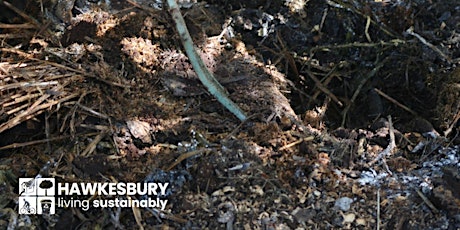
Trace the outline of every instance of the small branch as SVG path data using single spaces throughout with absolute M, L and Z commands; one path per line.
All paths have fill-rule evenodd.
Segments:
M 324 93 L 327 95 L 341 107 L 343 106 L 343 103 L 328 89 L 323 85 L 319 79 L 315 77 L 313 73 L 307 70 L 306 71 L 305 71 L 307 74 L 315 83 L 315 86 L 319 89 Z
M 315 139 L 314 138 L 313 136 L 309 136 L 309 137 L 302 138 L 298 140 L 283 146 L 280 149 L 279 147 L 279 151 L 281 151 L 289 148 L 299 144 L 303 142 L 311 141 Z
M 392 153 L 396 147 L 394 131 L 392 120 L 391 116 L 388 116 L 389 130 L 390 141 L 387 147 L 381 152 L 380 152 L 378 156 L 368 164 L 370 166 L 376 163 L 377 161 L 382 160 L 386 169 L 391 176 L 392 174 L 392 172 L 391 172 L 386 164 L 385 160 L 384 162 L 385 157 Z
M 399 102 L 395 99 L 391 97 L 383 92 L 376 88 L 373 89 L 380 95 L 391 102 L 395 104 L 401 108 L 412 114 L 416 116 L 417 114 L 417 113 L 406 106 L 405 106 Z
M 200 149 L 188 152 L 180 155 L 166 170 L 169 171 L 171 170 L 180 163 L 186 159 L 199 154 L 204 153 L 212 151 L 211 150 L 207 148 L 204 148 Z
M 12 149 L 29 146 L 33 145 L 40 144 L 53 141 L 65 139 L 69 139 L 72 137 L 69 135 L 64 135 L 66 136 L 62 136 L 50 138 L 39 140 L 32 141 L 21 143 L 13 143 L 5 146 L 1 146 L 0 149 L 1 150 Z
M 31 29 L 36 28 L 36 26 L 29 23 L 17 24 L 10 24 L 0 23 L 0 28 L 7 29 Z
M 420 35 L 416 33 L 413 31 L 414 29 L 415 28 L 411 27 L 405 31 L 407 33 L 415 37 L 421 42 L 425 45 L 427 46 L 437 53 L 444 59 L 448 62 L 451 63 L 453 62 L 452 58 L 443 53 L 441 50 L 434 45 L 429 42 L 424 38 Z
M 370 17 L 368 16 L 365 18 L 367 19 L 366 22 L 365 31 L 365 35 L 367 39 L 371 44 L 372 42 L 372 40 L 368 32 L 369 32 L 369 28 L 371 21 Z
M 383 41 L 371 43 L 356 42 L 343 44 L 333 45 L 316 46 L 311 49 L 310 50 L 309 54 L 311 55 L 309 56 L 313 56 L 315 52 L 320 51 L 329 51 L 333 49 L 343 49 L 350 48 L 371 47 L 392 46 L 397 46 L 401 44 L 405 44 L 406 42 L 402 40 L 398 39 L 394 39 L 392 40 L 387 42 Z
M 175 0 L 167 0 L 169 11 L 176 25 L 176 28 L 181 39 L 185 50 L 194 69 L 200 80 L 210 93 L 223 105 L 238 118 L 242 121 L 246 120 L 246 116 L 242 110 L 230 99 L 229 99 L 226 91 L 223 87 L 209 71 L 204 64 L 202 60 L 197 53 L 195 48 L 191 37 L 187 29 L 185 22 L 178 6 Z
M 366 82 L 377 74 L 381 67 L 383 67 L 387 59 L 385 59 L 370 71 L 360 82 L 351 98 L 349 103 L 342 112 L 342 121 L 341 126 L 344 127 L 346 119 L 347 114 L 350 108 L 353 104 L 355 101 L 361 90 L 364 86 Z
M 420 196 L 425 203 L 433 212 L 433 213 L 438 214 L 439 212 L 439 211 L 427 197 L 418 189 L 416 189 L 417 194 Z
M 460 110 L 458 110 L 451 123 L 448 128 L 444 133 L 444 136 L 447 137 L 452 131 L 454 127 L 457 123 L 460 118 Z
M 31 17 L 27 14 L 21 10 L 17 8 L 13 5 L 7 1 L 0 1 L 1 2 L 8 8 L 25 19 L 37 26 L 41 25 L 40 24 L 35 18 Z

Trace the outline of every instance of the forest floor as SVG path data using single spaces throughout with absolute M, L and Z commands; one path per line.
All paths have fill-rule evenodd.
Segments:
M 0 3 L 0 138 L 0 225 L 13 229 L 106 229 L 460 229 L 460 67 L 460 5 L 457 0 L 351 1 L 292 0 L 250 1 L 235 0 L 181 3 L 182 11 L 193 40 L 206 66 L 226 89 L 231 99 L 249 116 L 243 123 L 226 109 L 202 86 L 184 52 L 169 12 L 155 1 L 24 1 Z M 169 183 L 166 208 L 105 208 L 55 207 L 56 214 L 18 215 L 20 207 L 18 178 L 39 178 L 55 178 L 56 182 L 154 182 Z M 124 196 L 100 195 L 73 199 L 128 199 Z M 147 196 L 131 196 L 142 201 Z

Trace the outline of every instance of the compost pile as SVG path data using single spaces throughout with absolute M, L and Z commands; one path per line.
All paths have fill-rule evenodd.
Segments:
M 460 6 L 456 0 L 352 1 L 340 0 L 206 1 L 180 1 L 179 5 L 199 54 L 207 67 L 228 92 L 230 98 L 249 116 L 243 123 L 231 114 L 203 87 L 184 52 L 170 14 L 161 1 L 106 1 L 102 0 L 48 1 L 0 1 L 0 191 L 0 225 L 10 229 L 25 228 L 85 229 L 106 228 L 133 229 L 460 229 L 460 67 Z M 56 215 L 18 215 L 18 178 L 32 178 L 51 177 L 60 182 L 168 182 L 166 209 L 152 208 L 56 208 Z M 96 199 L 114 199 L 102 194 Z

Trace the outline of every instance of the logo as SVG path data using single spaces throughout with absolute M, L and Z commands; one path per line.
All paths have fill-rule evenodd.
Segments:
M 19 178 L 19 214 L 55 214 L 55 188 L 56 184 L 54 178 Z
M 40 178 L 19 178 L 19 214 L 30 215 L 36 214 L 40 215 L 45 214 L 56 214 L 56 208 L 79 208 L 84 211 L 88 211 L 91 208 L 108 208 L 117 207 L 128 208 L 132 207 L 149 208 L 159 208 L 164 211 L 168 201 L 160 198 L 166 197 L 168 187 L 170 183 L 126 183 L 122 182 L 116 183 L 57 183 L 54 178 Z M 144 197 L 140 200 L 130 197 L 135 195 Z M 88 199 L 96 196 L 101 198 L 106 197 L 108 199 Z

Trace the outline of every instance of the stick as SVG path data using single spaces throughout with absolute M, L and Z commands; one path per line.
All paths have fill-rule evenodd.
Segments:
M 166 170 L 169 171 L 171 170 L 180 163 L 186 159 L 199 154 L 209 152 L 212 150 L 207 148 L 201 148 L 203 149 L 199 149 L 184 153 L 179 156 Z
M 389 127 L 390 142 L 386 148 L 381 152 L 380 152 L 378 156 L 368 164 L 370 166 L 374 164 L 376 162 L 380 160 L 385 158 L 388 155 L 393 152 L 396 147 L 394 131 L 392 120 L 391 116 L 389 114 L 388 119 Z M 392 175 L 392 173 L 389 169 L 386 164 L 386 162 L 384 162 L 384 166 L 386 166 L 386 168 L 390 175 Z
M 342 122 L 341 127 L 344 127 L 346 119 L 347 114 L 350 108 L 355 101 L 361 90 L 366 82 L 371 78 L 376 75 L 380 68 L 383 67 L 383 66 L 387 60 L 388 59 L 385 59 L 370 71 L 367 76 L 364 77 L 359 84 L 352 97 L 350 100 L 350 102 L 345 108 L 342 112 Z
M 313 73 L 307 70 L 305 71 L 307 74 L 313 81 L 314 81 L 316 85 L 314 85 L 324 93 L 327 95 L 341 107 L 343 106 L 343 103 L 328 89 L 322 84 L 320 80 L 313 75 Z
M 238 118 L 242 121 L 246 120 L 246 116 L 242 110 L 230 99 L 229 99 L 226 91 L 223 87 L 209 71 L 204 64 L 202 60 L 197 53 L 195 48 L 191 37 L 187 29 L 185 22 L 178 6 L 175 0 L 167 0 L 169 11 L 176 25 L 177 30 L 187 55 L 194 69 L 200 80 L 210 93 L 223 105 Z
M 434 45 L 429 42 L 424 38 L 418 34 L 413 31 L 414 29 L 415 28 L 411 27 L 405 31 L 407 33 L 415 37 L 421 42 L 430 48 L 437 53 L 444 59 L 449 63 L 452 63 L 452 58 L 443 53 L 441 50 Z
M 427 197 L 418 189 L 416 189 L 417 194 L 420 196 L 427 206 L 429 206 L 429 208 L 434 212 L 432 213 L 438 214 L 439 212 L 439 211 Z
M 397 100 L 393 98 L 376 88 L 373 89 L 380 95 L 391 102 L 395 104 L 401 108 L 414 115 L 417 115 L 417 113 L 406 106 L 405 106 L 397 101 Z
M 280 148 L 279 147 L 279 151 L 281 151 L 294 146 L 303 142 L 310 141 L 314 140 L 314 137 L 313 136 L 309 136 L 309 137 L 302 138 L 296 141 L 289 144 L 285 145 Z

